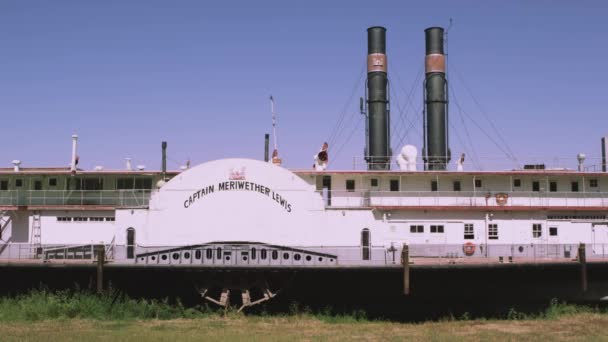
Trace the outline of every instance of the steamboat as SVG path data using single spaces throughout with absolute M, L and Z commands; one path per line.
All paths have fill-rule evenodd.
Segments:
M 15 159 L 12 168 L 0 169 L 0 269 L 50 269 L 78 267 L 109 272 L 116 270 L 142 274 L 159 270 L 187 272 L 200 297 L 223 307 L 236 302 L 241 309 L 272 299 L 293 274 L 319 274 L 321 288 L 336 288 L 334 282 L 348 278 L 351 292 L 357 293 L 359 284 L 382 272 L 390 272 L 393 285 L 377 284 L 380 288 L 391 288 L 400 295 L 425 292 L 416 277 L 417 270 L 434 269 L 453 278 L 437 278 L 432 291 L 443 292 L 473 269 L 483 269 L 483 286 L 490 289 L 497 284 L 495 270 L 508 269 L 515 282 L 527 271 L 551 283 L 537 286 L 535 293 L 567 287 L 562 293 L 598 300 L 608 297 L 608 174 L 606 170 L 607 138 L 602 139 L 602 171 L 585 168 L 582 154 L 579 169 L 551 169 L 539 164 L 501 171 L 465 171 L 463 155 L 453 164 L 448 139 L 448 101 L 443 28 L 435 27 L 425 29 L 426 45 L 424 92 L 424 136 L 420 155 L 415 145 L 406 145 L 393 155 L 390 145 L 390 111 L 387 85 L 386 29 L 381 26 L 367 29 L 368 41 L 366 96 L 361 103 L 366 123 L 365 170 L 330 170 L 327 144 L 315 155 L 313 169 L 283 169 L 277 150 L 269 157 L 267 141 L 264 160 L 242 159 L 221 159 L 171 172 L 166 169 L 166 142 L 162 144 L 162 170 L 150 171 L 127 164 L 126 170 L 78 169 L 77 138 L 74 134 L 70 167 L 28 168 Z M 550 269 L 568 269 L 566 279 L 549 277 Z

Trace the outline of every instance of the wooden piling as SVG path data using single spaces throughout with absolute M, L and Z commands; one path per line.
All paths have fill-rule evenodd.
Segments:
M 97 294 L 102 294 L 103 292 L 103 266 L 105 262 L 105 250 L 106 249 L 102 248 L 97 251 L 97 283 L 96 281 L 97 287 Z
M 586 292 L 587 290 L 588 285 L 587 280 L 587 274 L 586 253 L 585 245 L 586 244 L 582 243 L 579 246 L 578 253 L 578 257 L 580 265 L 581 271 L 581 286 L 582 292 Z
M 409 253 L 409 247 L 406 243 L 405 245 L 404 243 L 402 251 L 401 260 L 403 267 L 403 287 L 404 295 L 409 295 L 410 293 L 410 276 Z

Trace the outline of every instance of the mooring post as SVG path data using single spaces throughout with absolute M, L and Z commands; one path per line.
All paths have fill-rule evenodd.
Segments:
M 104 248 L 102 248 L 97 251 L 97 294 L 102 294 L 103 292 L 103 267 L 105 260 L 105 252 Z
M 409 295 L 410 293 L 410 276 L 409 255 L 409 246 L 406 244 L 403 245 L 401 259 L 403 267 L 403 277 L 404 295 Z
M 588 284 L 587 283 L 587 275 L 586 254 L 586 250 L 585 245 L 584 243 L 580 243 L 578 252 L 580 267 L 581 265 L 581 284 L 582 292 L 586 292 Z

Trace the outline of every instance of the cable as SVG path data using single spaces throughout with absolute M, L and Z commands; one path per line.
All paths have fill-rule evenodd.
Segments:
M 366 64 L 364 64 L 361 69 L 359 76 L 356 81 L 352 89 L 349 97 L 343 107 L 339 117 L 336 123 L 330 132 L 329 136 L 327 140 L 330 147 L 335 143 L 337 138 L 336 136 L 341 128 L 343 122 L 347 112 L 347 108 L 350 104 L 356 92 L 359 88 L 365 75 Z

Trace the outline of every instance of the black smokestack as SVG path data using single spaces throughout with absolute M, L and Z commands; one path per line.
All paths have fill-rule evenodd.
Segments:
M 367 83 L 367 97 L 368 113 L 367 117 L 368 139 L 365 153 L 365 157 L 368 164 L 368 169 L 373 170 L 386 170 L 390 169 L 390 133 L 389 126 L 390 122 L 389 111 L 386 48 L 386 29 L 383 27 L 371 27 L 367 29 L 368 34 Z
M 424 116 L 424 133 L 425 131 L 423 157 L 426 170 L 446 170 L 450 157 L 447 125 L 448 121 L 447 88 L 444 48 L 444 29 L 439 27 L 432 27 L 425 30 L 426 46 L 425 71 L 424 92 L 425 103 Z
M 166 141 L 162 141 L 161 145 L 162 155 L 162 164 L 161 162 L 162 175 L 161 175 L 163 180 L 166 180 L 167 162 L 166 152 L 167 148 L 167 143 Z
M 608 151 L 608 135 L 607 137 L 603 137 L 601 140 L 602 144 L 602 170 L 603 172 L 607 172 L 608 170 L 608 163 L 607 159 Z

